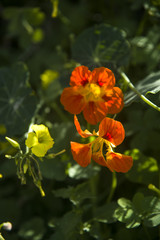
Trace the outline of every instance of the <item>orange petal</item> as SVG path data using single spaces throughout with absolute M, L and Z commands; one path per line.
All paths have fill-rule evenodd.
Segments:
M 99 125 L 99 136 L 105 139 L 111 143 L 115 146 L 116 146 L 122 143 L 124 139 L 125 135 L 125 132 L 123 126 L 120 122 L 110 118 L 108 118 L 107 117 L 103 119 Z
M 77 67 L 74 69 L 70 78 L 70 85 L 73 86 L 81 86 L 81 85 L 83 86 L 90 81 L 89 80 L 89 79 L 91 75 L 91 71 L 87 69 L 89 68 L 85 66 L 80 66 L 78 67 Z
M 119 153 L 109 152 L 108 152 L 106 156 L 107 164 L 107 166 L 111 171 L 122 172 L 124 173 L 129 171 L 133 164 L 133 160 L 131 156 L 127 156 Z
M 100 86 L 104 86 L 110 89 L 111 88 L 113 88 L 115 84 L 115 77 L 113 73 L 110 69 L 103 67 L 99 67 L 101 68 L 95 68 L 92 72 L 92 78 L 91 82 L 97 83 Z
M 111 90 L 107 91 L 105 96 L 103 96 L 103 98 L 105 101 L 108 109 L 108 113 L 110 114 L 114 114 L 119 113 L 122 109 L 124 105 L 123 96 L 123 94 L 120 88 L 116 87 L 115 87 Z
M 73 158 L 80 166 L 85 167 L 89 165 L 91 161 L 91 155 L 92 151 L 91 147 L 91 143 L 87 144 L 82 144 L 74 142 L 71 142 L 71 149 L 73 157 Z
M 92 159 L 97 163 L 100 165 L 107 167 L 107 164 L 104 157 L 103 158 L 103 153 L 102 155 L 100 151 L 92 154 Z
M 108 111 L 108 110 L 104 102 L 88 102 L 83 110 L 83 113 L 84 117 L 88 123 L 93 124 L 91 125 L 95 125 L 99 122 L 105 117 L 106 117 L 106 115 Z
M 61 96 L 60 100 L 62 105 L 64 106 L 65 110 L 66 110 L 73 114 L 78 114 L 82 111 L 85 106 L 85 102 L 83 96 L 78 93 L 77 92 L 77 87 L 67 87 L 69 88 L 65 88 L 62 93 Z
M 76 115 L 74 115 L 74 123 L 78 132 L 80 135 L 81 136 L 84 138 L 86 138 L 90 136 L 93 136 L 93 134 L 86 129 L 85 131 L 82 130 L 79 122 Z

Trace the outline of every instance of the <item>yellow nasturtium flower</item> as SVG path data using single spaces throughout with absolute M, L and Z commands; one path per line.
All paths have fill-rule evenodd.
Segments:
M 32 125 L 31 129 L 35 132 L 30 132 L 28 133 L 28 137 L 25 142 L 26 146 L 31 149 L 32 153 L 37 156 L 40 157 L 46 156 L 45 155 L 50 148 L 52 148 L 52 147 L 54 143 L 53 139 L 51 137 L 47 127 L 42 124 L 40 125 L 34 124 L 36 125 Z

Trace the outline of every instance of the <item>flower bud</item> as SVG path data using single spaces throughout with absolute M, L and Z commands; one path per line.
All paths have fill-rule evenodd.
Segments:
M 8 137 L 5 137 L 6 140 L 15 148 L 20 149 L 20 146 L 18 142 Z
M 4 229 L 8 231 L 10 231 L 12 228 L 12 224 L 9 222 L 4 222 L 3 225 L 3 229 Z

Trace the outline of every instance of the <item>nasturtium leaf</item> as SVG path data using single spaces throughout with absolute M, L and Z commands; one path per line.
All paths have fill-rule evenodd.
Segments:
M 155 94 L 159 92 L 160 90 L 160 71 L 153 73 L 150 74 L 145 78 L 135 85 L 136 88 L 141 94 L 145 95 L 149 93 Z M 124 99 L 125 105 L 128 105 L 135 101 L 139 99 L 140 101 L 140 97 L 132 91 L 130 91 L 124 95 Z
M 117 220 L 114 216 L 115 209 L 117 208 L 117 203 L 115 202 L 111 202 L 97 208 L 96 209 L 94 213 L 94 219 L 99 222 L 108 223 L 112 223 L 117 221 Z
M 27 130 L 36 108 L 36 102 L 37 102 L 36 98 L 33 94 L 31 89 L 28 84 L 29 74 L 28 70 L 25 64 L 21 63 L 17 63 L 10 68 L 1 68 L 0 71 L 0 123 L 5 125 L 7 129 L 7 135 L 12 136 L 18 134 L 24 134 Z
M 18 234 L 19 236 L 25 239 L 39 240 L 43 239 L 44 234 L 45 232 L 45 228 L 43 219 L 38 217 L 36 217 L 29 220 L 30 221 L 25 222 L 20 226 Z
M 106 67 L 110 65 L 122 66 L 127 64 L 129 60 L 130 52 L 128 42 L 126 41 L 124 32 L 112 26 L 106 24 L 102 24 L 87 29 L 79 35 L 75 41 L 73 46 L 72 47 L 72 55 L 73 59 L 80 63 L 89 67 L 98 66 L 106 66 Z
M 128 155 L 132 156 L 133 160 L 133 166 L 132 168 L 126 175 L 129 180 L 133 182 L 142 183 L 148 185 L 149 183 L 153 183 L 154 181 L 158 180 L 158 167 L 156 159 L 155 159 L 152 157 L 148 157 L 144 155 L 137 149 L 133 149 L 133 150 L 126 151 L 125 154 Z
M 84 199 L 91 198 L 95 198 L 91 192 L 91 190 L 88 182 L 83 182 L 85 183 L 80 184 L 75 187 L 71 187 L 59 189 L 54 191 L 54 193 L 56 197 L 69 198 L 71 202 L 75 205 L 79 205 Z

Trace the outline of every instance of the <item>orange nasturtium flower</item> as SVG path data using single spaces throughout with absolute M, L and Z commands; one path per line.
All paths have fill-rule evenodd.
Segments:
M 123 142 L 125 136 L 125 132 L 122 124 L 118 121 L 116 121 L 110 118 L 104 118 L 99 125 L 99 131 L 96 133 L 94 130 L 93 133 L 92 133 L 87 130 L 83 131 L 81 128 L 77 118 L 75 114 L 74 118 L 74 122 L 77 130 L 80 135 L 84 138 L 86 138 L 90 136 L 96 136 L 97 138 L 91 142 L 87 144 L 82 144 L 75 142 L 71 142 L 71 149 L 73 157 L 76 162 L 83 167 L 86 167 L 91 162 L 91 158 L 100 165 L 108 167 L 111 171 L 122 172 L 127 172 L 132 167 L 133 161 L 131 156 L 127 156 L 119 153 L 114 152 L 113 149 L 115 147 Z M 106 151 L 104 154 L 104 150 Z
M 95 68 L 92 72 L 85 66 L 79 66 L 74 69 L 71 76 L 70 81 L 70 87 L 64 89 L 62 93 L 60 101 L 66 110 L 73 114 L 78 114 L 82 112 L 87 122 L 94 125 L 101 121 L 107 114 L 115 114 L 121 111 L 124 105 L 123 100 L 123 94 L 120 88 L 115 87 L 115 78 L 113 73 L 110 69 L 103 67 Z

